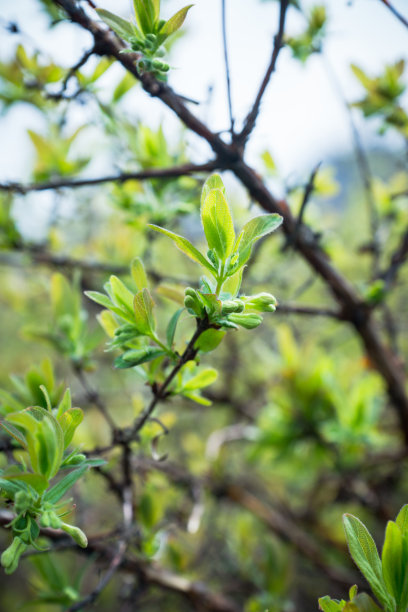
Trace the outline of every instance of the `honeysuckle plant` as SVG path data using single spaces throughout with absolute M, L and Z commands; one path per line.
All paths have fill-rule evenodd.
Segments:
M 394 521 L 389 521 L 386 528 L 381 559 L 375 543 L 366 526 L 356 517 L 347 513 L 343 517 L 343 523 L 350 554 L 369 584 L 376 601 L 371 596 L 364 593 L 358 594 L 356 584 L 351 588 L 349 594 L 349 601 L 331 599 L 328 595 L 319 599 L 319 607 L 324 612 L 406 612 L 408 608 L 408 505 L 404 505 Z
M 150 228 L 172 239 L 178 248 L 191 259 L 202 266 L 208 274 L 201 277 L 199 289 L 189 287 L 185 290 L 184 307 L 175 311 L 168 323 L 165 338 L 159 337 L 154 313 L 155 305 L 149 288 L 145 270 L 140 259 L 134 260 L 131 266 L 131 275 L 137 290 L 133 292 L 115 275 L 104 286 L 106 294 L 89 290 L 86 295 L 106 309 L 99 316 L 100 322 L 111 339 L 109 343 L 109 349 L 119 349 L 122 353 L 114 360 L 117 368 L 136 368 L 153 385 L 157 372 L 157 364 L 163 363 L 165 371 L 167 366 L 176 367 L 182 357 L 175 346 L 175 335 L 182 313 L 186 311 L 196 319 L 198 332 L 195 336 L 191 354 L 177 373 L 169 391 L 183 395 L 203 404 L 209 403 L 198 392 L 216 379 L 216 371 L 210 368 L 202 370 L 198 373 L 187 362 L 199 352 L 209 352 L 219 345 L 228 329 L 254 329 L 262 323 L 262 313 L 275 311 L 277 302 L 273 295 L 266 293 L 247 296 L 240 294 L 243 270 L 250 257 L 253 244 L 259 239 L 277 229 L 283 220 L 278 214 L 261 215 L 252 219 L 246 223 L 240 233 L 236 236 L 232 217 L 225 195 L 225 189 L 220 175 L 214 174 L 208 178 L 203 187 L 201 199 L 201 218 L 208 249 L 205 256 L 186 238 L 156 225 L 149 225 Z
M 181 9 L 166 21 L 160 17 L 160 0 L 133 0 L 135 21 L 128 21 L 104 9 L 98 9 L 98 13 L 104 22 L 121 38 L 130 44 L 130 49 L 124 50 L 130 52 L 137 52 L 140 56 L 136 63 L 141 74 L 148 72 L 153 74 L 160 80 L 165 80 L 170 67 L 162 58 L 165 56 L 166 51 L 163 45 L 167 39 L 181 28 L 189 10 L 194 5 L 189 5 Z
M 0 423 L 1 428 L 14 440 L 16 463 L 9 465 L 0 471 L 0 496 L 9 502 L 14 515 L 8 526 L 11 528 L 13 538 L 11 543 L 1 555 L 0 561 L 6 573 L 11 574 L 17 569 L 21 556 L 30 545 L 39 550 L 44 550 L 43 545 L 39 543 L 40 527 L 64 530 L 81 547 L 87 547 L 87 537 L 80 528 L 65 522 L 65 516 L 71 513 L 63 497 L 88 468 L 95 465 L 101 465 L 105 461 L 88 459 L 78 449 L 68 450 L 75 431 L 84 418 L 81 408 L 72 407 L 70 392 L 68 388 L 57 406 L 53 407 L 46 388 L 41 385 L 46 407 L 35 406 L 14 410 L 19 404 L 10 405 L 10 396 L 3 396 L 3 413 L 5 417 Z

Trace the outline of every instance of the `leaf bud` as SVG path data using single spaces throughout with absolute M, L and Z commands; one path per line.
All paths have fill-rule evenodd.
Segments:
M 87 537 L 81 529 L 77 527 L 61 522 L 61 529 L 71 536 L 80 547 L 85 548 L 87 547 L 88 543 Z
M 33 499 L 29 492 L 21 490 L 16 493 L 14 500 L 15 510 L 17 514 L 19 514 L 28 510 L 33 502 Z
M 17 569 L 20 556 L 21 556 L 28 546 L 18 536 L 13 538 L 13 540 L 9 547 L 2 553 L 0 560 L 2 566 L 4 567 L 6 574 L 11 574 Z
M 262 312 L 274 312 L 276 309 L 277 302 L 276 298 L 272 295 L 268 293 L 262 293 L 252 296 L 248 296 L 246 299 L 246 306 L 251 309 L 253 309 Z
M 239 299 L 236 299 L 232 300 L 227 300 L 223 302 L 222 303 L 222 314 L 225 315 L 225 314 L 238 313 L 243 312 L 245 305 L 243 301 Z
M 74 466 L 82 464 L 86 459 L 86 457 L 83 453 L 79 453 L 75 455 L 66 460 L 64 463 L 65 466 Z
M 257 314 L 249 313 L 236 313 L 229 315 L 228 319 L 234 323 L 239 325 L 247 329 L 253 329 L 257 327 L 261 324 L 263 320 L 261 316 Z

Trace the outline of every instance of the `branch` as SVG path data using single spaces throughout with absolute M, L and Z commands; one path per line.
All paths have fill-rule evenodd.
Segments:
M 400 13 L 395 8 L 389 1 L 390 0 L 380 0 L 397 18 L 404 26 L 408 28 L 408 20 Z
M 401 240 L 397 248 L 392 255 L 389 263 L 387 267 L 379 276 L 379 278 L 383 279 L 385 283 L 387 289 L 389 289 L 396 280 L 401 267 L 406 261 L 408 257 L 408 229 L 406 229 L 402 236 Z
M 228 105 L 230 121 L 230 130 L 232 136 L 234 132 L 234 122 L 235 124 L 232 108 L 230 73 L 228 53 L 227 37 L 226 28 L 226 0 L 221 0 L 222 26 L 222 34 L 223 42 L 224 58 L 226 79 L 227 91 Z
M 212 161 L 202 164 L 194 164 L 190 163 L 178 166 L 166 168 L 153 168 L 131 173 L 124 173 L 95 178 L 83 179 L 63 179 L 40 183 L 25 184 L 14 182 L 0 183 L 0 191 L 16 193 L 23 195 L 32 192 L 65 188 L 74 188 L 97 185 L 109 182 L 124 183 L 131 180 L 141 180 L 154 179 L 175 178 L 191 174 L 202 172 L 210 172 L 216 169 L 218 165 L 216 161 Z
M 312 172 L 306 185 L 303 196 L 300 208 L 298 217 L 296 223 L 293 234 L 287 237 L 287 241 L 282 250 L 286 250 L 289 246 L 296 242 L 297 236 L 300 228 L 303 222 L 303 218 L 306 210 L 307 205 L 313 192 L 315 188 L 315 181 L 316 177 L 321 165 L 320 161 L 315 167 Z
M 150 403 L 147 407 L 137 419 L 129 431 L 121 430 L 116 433 L 119 438 L 124 435 L 126 440 L 130 441 L 135 437 L 149 419 L 158 403 L 166 397 L 168 387 L 182 367 L 189 361 L 194 359 L 198 351 L 195 347 L 195 343 L 203 332 L 211 327 L 207 319 L 197 319 L 197 326 L 196 330 L 183 353 L 163 383 L 159 386 L 153 389 L 153 397 Z
M 280 0 L 279 28 L 274 40 L 273 50 L 270 62 L 260 87 L 252 108 L 245 120 L 244 126 L 240 134 L 236 137 L 236 141 L 242 146 L 244 146 L 254 128 L 259 113 L 261 101 L 270 80 L 272 73 L 275 71 L 278 57 L 280 52 L 284 45 L 283 41 L 286 13 L 288 6 L 288 0 Z

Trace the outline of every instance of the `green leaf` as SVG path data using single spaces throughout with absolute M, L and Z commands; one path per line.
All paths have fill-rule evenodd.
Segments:
M 27 487 L 25 483 L 6 479 L 6 478 L 0 476 L 0 490 L 5 492 L 13 500 L 15 496 L 19 491 L 27 491 Z
M 342 612 L 343 608 L 346 603 L 344 600 L 339 601 L 331 599 L 328 595 L 318 599 L 319 609 L 325 612 Z
M 148 288 L 148 283 L 146 274 L 144 266 L 140 258 L 135 258 L 132 262 L 131 267 L 131 271 L 132 277 L 135 283 L 138 290 L 139 291 L 145 288 Z
M 4 422 L 0 422 L 0 426 L 10 435 L 26 450 L 27 450 L 28 446 L 26 437 L 16 428 L 12 425 L 8 423 Z
M 209 352 L 213 350 L 218 347 L 224 337 L 226 332 L 214 329 L 208 329 L 203 332 L 199 337 L 196 342 L 194 346 L 197 349 L 203 352 Z
M 24 429 L 27 442 L 28 451 L 32 467 L 34 471 L 41 474 L 47 478 L 51 478 L 56 474 L 61 463 L 64 449 L 64 439 L 62 430 L 58 422 L 53 415 L 49 413 L 46 409 L 39 407 L 31 407 L 19 413 L 14 413 L 7 416 L 7 421 Z
M 106 295 L 96 291 L 86 291 L 85 294 L 88 298 L 102 306 L 113 312 L 123 319 L 129 322 L 133 323 L 133 316 L 130 316 L 129 312 L 125 310 L 114 305 L 112 301 Z
M 64 449 L 68 447 L 74 435 L 76 429 L 83 420 L 83 411 L 79 408 L 71 408 L 65 411 L 58 420 L 64 435 Z
M 344 612 L 382 612 L 382 610 L 374 601 L 369 595 L 365 593 L 361 593 L 352 599 L 352 602 L 346 604 L 344 608 Z
M 134 295 L 124 284 L 118 277 L 112 275 L 109 280 L 110 285 L 115 301 L 119 307 L 122 307 L 129 312 L 133 312 L 133 305 Z
M 155 19 L 155 13 L 153 5 L 151 0 L 133 0 L 134 8 L 135 12 L 136 20 L 140 28 L 144 34 L 148 34 L 153 32 L 153 28 Z
M 132 349 L 126 352 L 122 355 L 115 359 L 114 364 L 116 368 L 122 369 L 131 368 L 153 360 L 167 354 L 164 350 L 157 347 L 148 346 L 140 349 Z
M 49 484 L 48 480 L 43 476 L 39 474 L 27 473 L 22 473 L 20 474 L 15 474 L 8 476 L 3 476 L 4 480 L 17 481 L 22 482 L 30 486 L 40 495 L 46 490 Z
M 181 308 L 175 312 L 171 318 L 167 326 L 166 333 L 167 344 L 170 349 L 172 347 L 177 326 L 179 319 L 181 315 L 185 308 Z
M 183 395 L 189 399 L 190 399 L 195 402 L 205 406 L 211 406 L 212 402 L 208 399 L 202 396 L 199 392 L 188 391 L 184 392 L 183 390 Z
M 274 214 L 262 215 L 254 218 L 245 224 L 237 240 L 236 247 L 240 251 L 245 250 L 248 246 L 252 246 L 253 243 L 262 237 L 276 230 L 282 223 L 283 219 L 280 215 L 273 213 Z
M 214 189 L 219 189 L 225 196 L 225 187 L 221 178 L 220 174 L 211 174 L 207 179 L 203 185 L 201 195 L 201 207 L 202 207 L 210 191 Z
M 156 21 L 159 19 L 160 15 L 160 0 L 152 0 L 152 2 L 151 2 L 154 14 L 154 20 Z
M 183 386 L 183 391 L 187 390 L 191 391 L 200 389 L 210 385 L 217 379 L 218 375 L 218 371 L 212 368 L 206 368 L 198 374 L 189 379 Z
M 142 335 L 151 335 L 155 328 L 155 324 L 153 312 L 154 303 L 148 290 L 145 288 L 137 293 L 134 297 L 133 304 L 135 320 L 135 327 Z
M 402 535 L 401 531 L 396 523 L 389 521 L 386 528 L 385 537 L 382 553 L 382 570 L 385 583 L 390 594 L 394 596 L 398 608 L 400 599 L 404 585 L 405 571 L 407 569 L 403 565 L 403 548 Z
M 99 15 L 104 22 L 121 38 L 128 41 L 134 36 L 134 34 L 131 23 L 114 14 L 107 10 L 103 9 L 96 9 Z
M 192 4 L 187 6 L 180 10 L 176 13 L 165 23 L 160 32 L 162 34 L 169 36 L 178 30 L 183 24 L 187 14 L 190 9 L 193 5 Z
M 49 489 L 44 496 L 44 500 L 52 504 L 57 503 L 62 496 L 67 492 L 82 475 L 87 471 L 88 467 L 87 465 L 78 468 L 72 471 L 58 482 L 58 483 Z
M 176 244 L 179 249 L 191 259 L 196 262 L 208 269 L 214 274 L 216 271 L 212 265 L 187 239 L 161 227 L 157 226 L 153 224 L 149 224 L 148 227 L 165 235 L 172 239 Z
M 346 513 L 343 517 L 343 523 L 350 552 L 354 561 L 369 583 L 377 599 L 389 612 L 393 612 L 394 608 L 394 603 L 387 591 L 382 572 L 382 566 L 374 540 L 363 523 L 358 518 Z
M 407 534 L 408 532 L 408 504 L 405 504 L 401 509 L 398 514 L 396 518 L 396 523 L 400 529 L 403 535 Z
M 201 208 L 201 217 L 204 230 L 209 248 L 214 250 L 223 262 L 232 252 L 235 240 L 235 234 L 232 217 L 227 202 L 223 193 L 220 189 L 212 189 L 207 195 Z

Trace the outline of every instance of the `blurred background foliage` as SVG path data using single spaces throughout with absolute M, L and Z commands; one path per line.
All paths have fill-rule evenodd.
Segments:
M 218 380 L 203 393 L 212 403 L 207 407 L 181 397 L 162 403 L 156 414 L 171 433 L 157 441 L 162 427 L 150 422 L 133 448 L 136 534 L 130 555 L 205 584 L 231 597 L 246 612 L 316 611 L 318 595 L 344 595 L 348 578 L 362 584 L 348 557 L 341 525 L 342 512 L 356 513 L 377 536 L 407 498 L 406 449 L 382 381 L 362 349 L 352 327 L 335 317 L 337 307 L 324 284 L 291 248 L 290 241 L 282 234 L 259 243 L 246 271 L 243 292 L 272 291 L 281 306 L 258 330 L 231 332 L 218 350 L 203 357 L 203 365 L 218 368 Z M 128 264 L 136 255 L 142 257 L 151 280 L 159 325 L 168 320 L 185 286 L 198 286 L 197 269 L 163 237 L 146 229 L 147 223 L 156 223 L 200 241 L 199 197 L 204 174 L 167 179 L 137 180 L 39 192 L 1 191 L 0 202 L 0 404 L 12 399 L 26 405 L 42 405 L 41 383 L 57 403 L 63 383 L 71 387 L 75 404 L 85 409 L 85 418 L 75 440 L 84 450 L 110 445 L 109 429 L 97 408 L 101 397 L 118 427 L 126 426 L 149 401 L 149 389 L 133 370 L 114 370 L 112 353 L 105 351 L 105 336 L 96 319 L 99 307 L 83 297 L 83 290 L 99 290 L 112 272 L 129 282 Z M 112 172 L 112 168 L 128 173 L 189 163 L 194 155 L 183 128 L 168 136 L 165 125 L 150 127 L 147 119 L 123 105 L 139 87 L 135 79 L 122 71 L 106 88 L 103 77 L 113 69 L 111 60 L 102 57 L 73 71 L 58 65 L 25 41 L 16 24 L 6 24 L 14 51 L 0 63 L 0 99 L 3 116 L 20 104 L 30 105 L 43 117 L 28 130 L 34 160 L 26 182 L 61 181 Z M 407 354 L 407 270 L 401 267 L 396 283 L 381 276 L 407 228 L 408 178 L 406 156 L 408 120 L 403 101 L 407 72 L 403 60 L 366 75 L 356 59 L 352 69 L 362 89 L 349 112 L 377 118 L 376 129 L 396 131 L 400 141 L 395 151 L 369 150 L 370 185 L 363 187 L 353 155 L 334 155 L 319 167 L 305 217 L 338 267 L 371 307 L 387 341 L 403 363 Z M 98 584 L 98 556 L 85 557 L 56 547 L 54 552 L 30 555 L 14 576 L 0 575 L 0 607 L 5 610 L 62 610 Z M 100 472 L 119 473 L 121 459 L 115 450 L 107 456 L 108 464 L 75 486 L 76 520 L 91 538 L 114 531 L 121 511 L 117 496 Z M 97 610 L 201 610 L 200 606 L 135 576 L 117 573 L 98 601 Z M 269 149 L 257 155 L 256 168 L 272 188 L 284 194 L 294 214 L 299 213 L 309 175 L 286 178 Z M 305 11 L 305 30 L 286 39 L 292 55 L 303 63 L 321 51 L 327 28 L 324 6 Z M 238 226 L 261 211 L 227 173 L 229 198 Z M 51 1 L 37 2 L 55 29 L 62 14 Z M 44 206 L 40 235 L 29 230 L 39 222 L 29 208 L 33 197 L 38 199 L 35 210 Z M 91 109 L 92 120 L 78 124 L 77 106 Z M 183 325 L 176 343 L 182 348 L 193 329 Z M 314 311 L 309 315 L 290 310 L 300 304 Z M 4 548 L 9 535 L 2 531 L 0 541 Z M 0 468 L 6 464 L 6 454 L 0 453 Z

